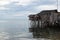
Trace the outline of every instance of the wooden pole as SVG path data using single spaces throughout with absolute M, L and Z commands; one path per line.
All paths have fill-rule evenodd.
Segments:
M 57 1 L 57 11 L 58 9 L 58 0 Z

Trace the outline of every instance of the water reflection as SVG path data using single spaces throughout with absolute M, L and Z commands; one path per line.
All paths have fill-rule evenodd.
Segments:
M 29 30 L 28 29 L 29 27 L 27 27 L 28 23 L 26 23 L 25 21 L 22 21 L 23 22 L 22 24 L 24 23 L 24 25 L 21 25 L 21 23 L 20 23 L 21 21 L 13 21 L 14 23 L 11 22 L 7 22 L 7 23 L 0 23 L 0 40 L 60 40 L 60 29 L 57 28 L 55 29 L 44 28 L 45 29 L 37 28 L 37 29 L 32 29 L 37 31 L 28 32 Z M 26 24 L 25 23 L 26 23 Z M 57 29 L 57 30 L 56 30 Z
M 38 40 L 40 37 L 40 40 L 42 39 L 47 40 L 60 40 L 60 32 L 59 28 L 54 29 L 56 28 L 29 28 L 34 31 L 31 31 L 34 39 L 35 38 Z

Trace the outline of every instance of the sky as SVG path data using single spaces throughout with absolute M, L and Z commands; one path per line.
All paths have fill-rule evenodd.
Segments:
M 24 19 L 28 18 L 28 15 L 32 14 L 36 14 L 43 10 L 46 10 L 57 9 L 57 0 L 0 0 L 0 20 L 3 19 Z M 58 0 L 58 1 L 59 1 L 60 0 Z M 59 5 L 59 2 L 58 3 Z M 4 22 L 5 22 L 5 21 L 4 20 Z

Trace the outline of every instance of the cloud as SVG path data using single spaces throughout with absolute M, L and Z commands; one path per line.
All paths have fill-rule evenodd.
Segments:
M 20 5 L 22 5 L 22 6 L 26 6 L 37 0 L 0 0 L 0 9 L 5 10 L 10 8 L 11 9 L 12 9 L 11 6 L 15 7 L 16 6 L 16 7 Z M 16 5 L 14 6 L 14 5 Z M 11 4 L 11 5 L 10 4 Z M 13 5 L 12 5 L 13 4 Z
M 33 2 L 37 0 L 18 0 L 18 2 L 16 2 L 16 5 L 23 5 L 24 6 L 28 5 Z
M 0 0 L 0 5 L 5 5 L 15 2 L 17 6 L 18 5 L 27 5 L 33 2 L 33 1 L 37 1 L 35 0 Z
M 9 4 L 11 2 L 8 0 L 0 0 L 0 6 Z
M 27 16 L 31 14 L 35 14 L 37 13 L 26 11 L 22 12 L 19 12 L 12 15 L 13 16 L 15 17 L 20 16 L 20 17 Z
M 42 5 L 34 7 L 37 9 L 35 10 L 41 10 L 39 11 L 46 10 L 50 10 L 57 9 L 57 6 L 53 5 Z
M 32 8 L 32 3 L 34 5 L 36 4 L 37 7 L 38 4 L 40 5 L 40 4 L 42 5 L 41 3 L 43 3 L 45 5 L 45 2 L 46 4 L 49 4 L 49 3 L 53 2 L 54 4 L 56 0 L 47 0 L 47 1 L 46 0 L 0 0 L 0 3 L 1 5 L 5 5 L 8 6 L 8 8 L 5 7 L 0 9 L 7 9 L 10 8 L 12 11 L 13 9 L 16 10 L 16 9 L 24 10 L 24 9 L 26 10 L 23 6 L 28 6 L 31 5 Z M 17 5 L 22 6 L 22 8 L 19 7 Z M 27 11 L 29 8 L 27 8 Z M 13 3 L 14 5 L 12 5 Z M 9 5 L 11 6 L 9 7 Z M 12 6 L 14 7 L 12 8 Z M 48 2 L 50 2 L 48 3 Z M 43 2 L 44 2 L 44 3 Z M 47 3 L 46 2 L 47 2 Z M 11 5 L 10 4 L 11 4 Z M 23 8 L 23 9 L 22 8 Z M 31 10 L 30 11 L 31 11 Z
M 42 10 L 52 10 L 52 9 L 56 9 L 56 5 L 54 3 L 57 3 L 55 2 L 56 0 L 0 0 L 2 4 L 0 5 L 0 12 L 1 14 L 4 13 L 3 16 L 0 16 L 1 19 L 24 18 L 27 17 L 28 15 L 30 15 L 30 14 L 36 14 Z M 53 4 L 52 5 L 50 4 L 49 3 L 53 2 Z M 2 6 L 2 5 L 5 5 L 5 6 Z M 45 3 L 47 3 L 45 4 Z M 6 2 L 6 3 L 5 2 Z M 44 2 L 44 3 L 43 3 Z M 41 3 L 42 3 L 42 4 Z M 41 4 L 41 5 L 40 5 Z M 54 5 L 53 5 L 54 4 Z
M 0 10 L 5 10 L 10 9 L 4 6 L 7 5 L 11 3 L 9 0 L 0 0 Z
M 19 1 L 17 0 L 0 0 L 0 6 L 5 5 L 7 5 L 13 2 Z

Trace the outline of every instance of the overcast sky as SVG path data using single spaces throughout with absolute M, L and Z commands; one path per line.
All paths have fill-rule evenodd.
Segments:
M 26 18 L 29 14 L 34 14 L 38 13 L 42 10 L 46 10 L 57 9 L 57 0 L 0 0 L 0 19 L 22 19 Z M 59 4 L 59 3 L 58 2 L 58 4 Z

